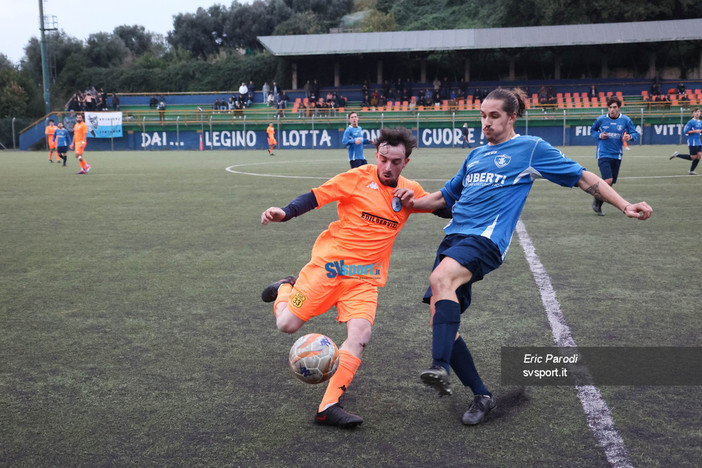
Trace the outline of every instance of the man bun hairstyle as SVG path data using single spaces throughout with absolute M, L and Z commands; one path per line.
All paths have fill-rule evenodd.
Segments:
M 413 150 L 417 144 L 417 139 L 412 135 L 411 131 L 403 127 L 392 128 L 384 127 L 375 141 L 376 148 L 379 148 L 382 144 L 386 144 L 390 146 L 397 146 L 401 144 L 405 147 L 405 157 L 409 157 Z
M 525 92 L 519 88 L 510 89 L 502 88 L 497 88 L 488 94 L 485 100 L 493 99 L 503 101 L 503 110 L 509 114 L 515 113 L 518 117 L 522 117 L 526 108 L 526 103 L 527 97 Z

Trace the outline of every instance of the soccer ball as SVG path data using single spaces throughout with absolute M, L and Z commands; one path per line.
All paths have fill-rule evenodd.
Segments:
M 295 377 L 306 383 L 315 384 L 323 382 L 332 377 L 338 367 L 339 361 L 339 352 L 335 343 L 328 337 L 324 335 L 316 333 L 301 336 L 293 345 L 290 351 L 289 358 L 289 365 Z

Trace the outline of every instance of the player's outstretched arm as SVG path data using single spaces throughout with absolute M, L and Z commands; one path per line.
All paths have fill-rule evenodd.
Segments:
M 653 209 L 644 201 L 632 204 L 619 195 L 615 190 L 594 173 L 587 171 L 583 171 L 582 175 L 577 185 L 584 191 L 598 199 L 609 203 L 621 210 L 625 215 L 631 218 L 636 218 L 640 220 L 645 220 L 651 217 Z
M 284 219 L 286 214 L 281 208 L 277 207 L 270 207 L 262 213 L 261 218 L 261 222 L 264 226 L 272 222 L 280 222 Z

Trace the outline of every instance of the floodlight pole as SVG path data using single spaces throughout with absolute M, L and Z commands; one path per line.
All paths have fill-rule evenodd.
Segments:
M 46 47 L 45 27 L 44 23 L 43 0 L 38 0 L 39 4 L 40 20 L 40 33 L 41 38 L 40 43 L 42 67 L 43 87 L 43 94 L 45 106 L 45 113 L 49 114 L 51 110 L 49 86 L 49 74 Z

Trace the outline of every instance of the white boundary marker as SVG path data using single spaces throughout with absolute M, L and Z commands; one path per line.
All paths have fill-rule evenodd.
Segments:
M 598 388 L 591 385 L 575 386 L 587 419 L 588 425 L 599 443 L 603 448 L 607 459 L 611 466 L 619 468 L 634 468 L 623 440 L 614 427 L 612 415 Z M 577 347 L 576 343 L 572 336 L 570 329 L 561 309 L 549 276 L 535 251 L 534 246 L 521 219 L 517 223 L 516 230 L 522 247 L 540 293 L 542 300 L 552 331 L 556 347 Z

